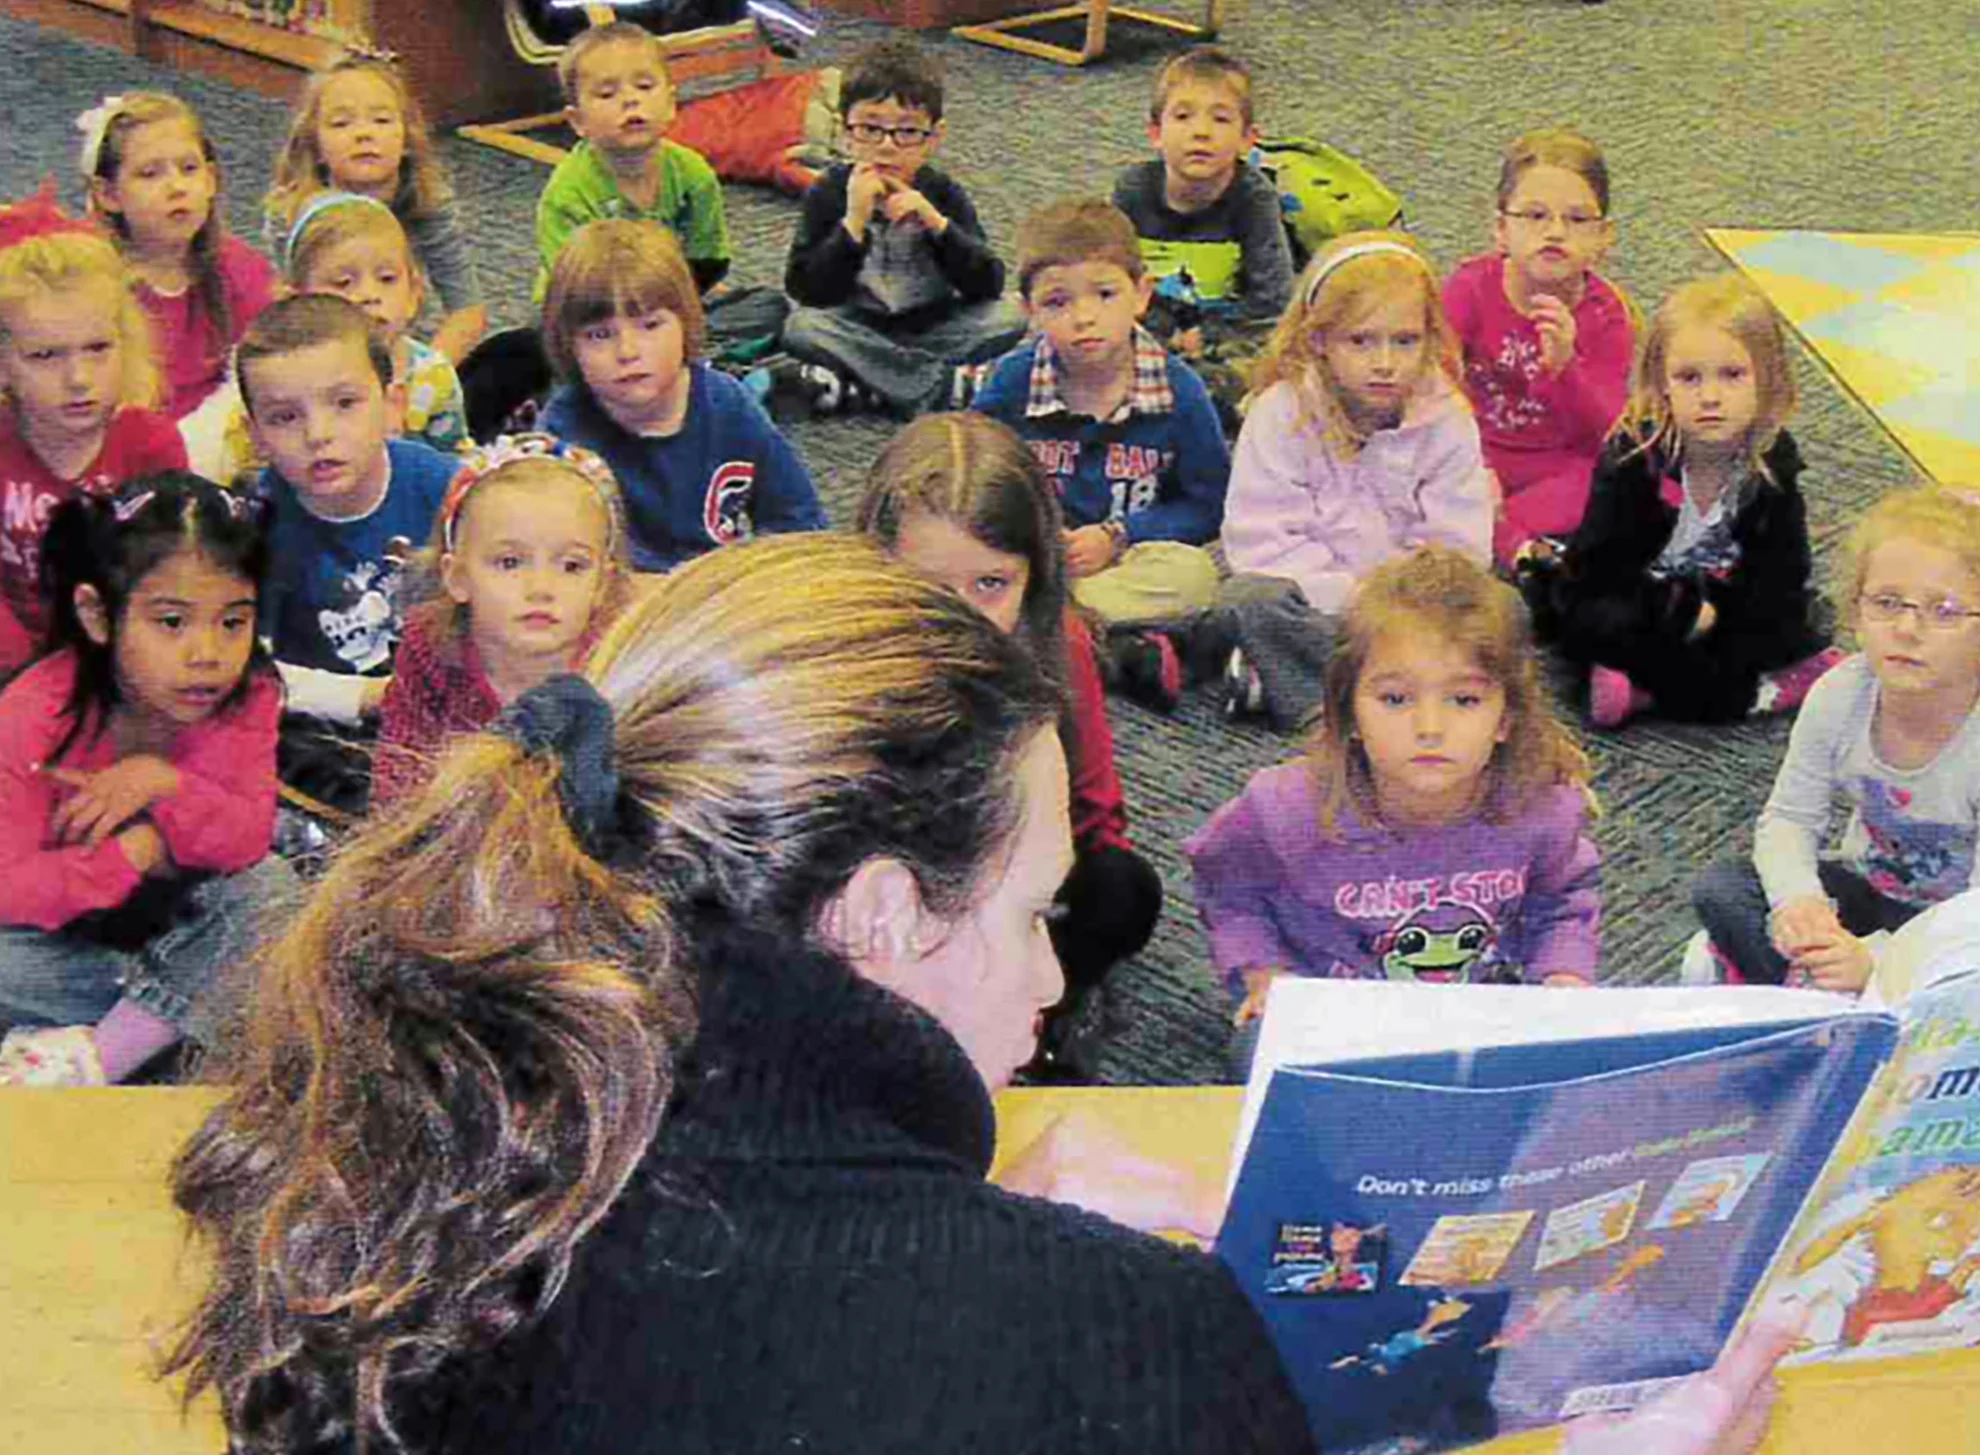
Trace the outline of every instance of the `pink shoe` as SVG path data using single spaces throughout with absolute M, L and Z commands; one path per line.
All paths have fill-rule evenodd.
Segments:
M 51 1087 L 104 1086 L 106 1078 L 90 1026 L 11 1029 L 0 1043 L 0 1086 Z
M 1649 694 L 1637 686 L 1622 672 L 1598 665 L 1591 669 L 1588 712 L 1591 726 L 1606 729 L 1618 727 L 1632 716 L 1648 708 L 1652 701 Z
M 1816 682 L 1830 670 L 1844 660 L 1847 655 L 1841 648 L 1832 646 L 1783 668 L 1761 676 L 1752 711 L 1755 715 L 1794 711 L 1800 706 Z

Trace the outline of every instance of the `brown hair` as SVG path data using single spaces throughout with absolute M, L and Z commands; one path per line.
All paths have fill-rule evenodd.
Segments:
M 0 342 L 8 338 L 6 310 L 33 297 L 66 293 L 100 280 L 111 285 L 122 367 L 118 404 L 151 408 L 158 400 L 161 382 L 154 358 L 154 342 L 149 317 L 134 291 L 131 271 L 115 245 L 108 239 L 86 230 L 45 233 L 0 250 Z
M 423 217 L 441 210 L 452 198 L 452 190 L 420 104 L 395 63 L 376 57 L 347 54 L 308 76 L 298 96 L 286 138 L 276 161 L 272 182 L 264 200 L 264 210 L 285 232 L 311 195 L 338 185 L 329 175 L 316 141 L 324 95 L 334 81 L 349 74 L 370 74 L 383 79 L 394 93 L 403 123 L 404 145 L 397 196 L 389 200 L 395 211 L 403 198 L 410 216 Z
M 1463 399 L 1460 344 L 1444 312 L 1436 270 L 1411 237 L 1398 231 L 1345 234 L 1324 244 L 1295 283 L 1293 299 L 1247 375 L 1254 396 L 1283 381 L 1297 392 L 1301 426 L 1317 426 L 1325 440 L 1350 456 L 1360 450 L 1368 438 L 1343 403 L 1324 350 L 1324 336 L 1330 330 L 1348 328 L 1382 298 L 1402 293 L 1419 297 L 1423 303 L 1426 368 L 1416 387 L 1434 382 Z M 1366 247 L 1375 250 L 1341 260 L 1349 250 Z
M 606 24 L 587 27 L 572 38 L 558 57 L 556 67 L 559 86 L 567 104 L 576 104 L 581 84 L 580 70 L 585 59 L 599 49 L 612 44 L 629 43 L 650 47 L 656 72 L 672 92 L 672 84 L 667 65 L 667 50 L 659 35 L 629 21 L 614 20 Z
M 864 861 L 885 856 L 909 867 L 931 912 L 953 919 L 979 898 L 1019 823 L 1014 762 L 1058 705 L 1028 653 L 963 602 L 852 537 L 800 533 L 724 548 L 682 566 L 646 592 L 597 647 L 586 673 L 613 710 L 620 832 L 602 860 L 582 850 L 560 806 L 557 757 L 491 733 L 462 740 L 423 792 L 349 841 L 260 966 L 258 989 L 219 1078 L 233 1089 L 177 1160 L 173 1195 L 211 1251 L 211 1282 L 168 1359 L 192 1396 L 215 1387 L 234 1450 L 257 1455 L 354 1440 L 356 1450 L 401 1446 L 390 1419 L 394 1397 L 447 1362 L 480 1357 L 557 1298 L 577 1245 L 612 1205 L 658 1130 L 691 1017 L 692 982 L 703 947 L 742 928 L 817 945 L 819 917 Z
M 682 322 L 684 363 L 701 357 L 705 348 L 705 316 L 692 272 L 672 231 L 658 223 L 614 219 L 589 222 L 575 231 L 553 264 L 545 297 L 542 329 L 545 352 L 558 375 L 567 380 L 581 379 L 575 352 L 575 336 L 592 323 L 615 316 L 641 317 L 665 309 Z
M 878 540 L 889 552 L 897 551 L 901 531 L 907 519 L 921 513 L 952 524 L 993 550 L 1024 558 L 1029 569 L 1018 629 L 1056 683 L 1066 676 L 1064 628 L 1068 591 L 1064 557 L 1064 521 L 1056 489 L 1045 476 L 1027 444 L 1007 426 L 983 414 L 963 412 L 925 415 L 901 429 L 875 459 L 855 515 L 855 529 Z
M 1232 53 L 1218 46 L 1204 45 L 1191 48 L 1167 61 L 1157 74 L 1152 91 L 1149 116 L 1151 122 L 1159 125 L 1172 92 L 1192 82 L 1228 89 L 1238 102 L 1243 123 L 1248 128 L 1254 124 L 1253 103 L 1253 81 L 1249 68 Z
M 1549 128 L 1526 133 L 1516 138 L 1505 150 L 1496 192 L 1496 204 L 1502 212 L 1509 205 L 1525 172 L 1536 166 L 1556 167 L 1579 175 L 1589 186 L 1604 217 L 1610 210 L 1609 173 L 1602 153 L 1595 143 L 1579 133 L 1565 128 Z
M 1428 545 L 1383 564 L 1364 577 L 1351 598 L 1339 641 L 1326 671 L 1322 714 L 1307 743 L 1306 754 L 1316 781 L 1321 828 L 1328 837 L 1338 837 L 1341 810 L 1351 804 L 1362 823 L 1379 822 L 1371 770 L 1355 726 L 1355 697 L 1360 677 L 1379 637 L 1403 629 L 1452 644 L 1469 653 L 1505 694 L 1506 737 L 1491 757 L 1479 814 L 1500 823 L 1524 811 L 1535 794 L 1555 785 L 1586 787 L 1591 771 L 1587 756 L 1555 713 L 1541 678 L 1526 611 L 1518 592 L 1468 556 L 1449 547 Z
M 1762 294 L 1736 275 L 1725 274 L 1688 282 L 1671 293 L 1658 308 L 1644 336 L 1636 364 L 1629 403 L 1619 426 L 1638 437 L 1642 451 L 1661 445 L 1668 456 L 1681 454 L 1683 442 L 1672 414 L 1666 372 L 1671 337 L 1683 328 L 1696 325 L 1716 328 L 1738 341 L 1748 351 L 1754 371 L 1757 411 L 1746 438 L 1746 453 L 1753 472 L 1769 480 L 1764 458 L 1798 402 L 1784 334 L 1773 309 Z
M 1146 272 L 1133 223 L 1118 207 L 1096 198 L 1062 200 L 1032 213 L 1021 227 L 1018 239 L 1018 275 L 1021 294 L 1029 300 L 1034 277 L 1045 268 L 1090 262 L 1109 263 L 1120 267 L 1132 280 L 1139 281 Z
M 341 340 L 360 340 L 382 387 L 390 387 L 394 377 L 391 349 L 364 310 L 342 298 L 327 294 L 301 294 L 274 301 L 255 319 L 235 351 L 235 371 L 243 403 L 250 417 L 256 413 L 249 364 Z
M 206 220 L 191 240 L 193 285 L 202 311 L 207 315 L 222 350 L 233 337 L 234 323 L 220 261 L 227 234 L 223 204 L 224 175 L 209 135 L 197 114 L 187 102 L 167 93 L 138 91 L 123 95 L 106 122 L 91 179 L 89 207 L 92 213 L 105 219 L 118 238 L 129 241 L 129 230 L 121 212 L 113 212 L 102 205 L 101 188 L 114 184 L 122 165 L 127 138 L 137 128 L 160 122 L 182 122 L 188 125 L 216 181 Z
M 1870 556 L 1881 546 L 1899 541 L 1930 545 L 1953 554 L 1980 585 L 1980 490 L 1941 485 L 1923 485 L 1891 491 L 1876 501 L 1851 530 L 1843 552 L 1842 569 L 1835 578 L 1839 586 L 1846 583 L 1847 596 L 1837 603 L 1846 619 L 1855 626 Z

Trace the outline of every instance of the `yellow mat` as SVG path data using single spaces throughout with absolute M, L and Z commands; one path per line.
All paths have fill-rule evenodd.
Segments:
M 1705 238 L 1757 286 L 1845 389 L 1866 408 L 1922 473 L 1940 481 L 1980 484 L 1980 234 L 1895 234 L 1707 229 Z

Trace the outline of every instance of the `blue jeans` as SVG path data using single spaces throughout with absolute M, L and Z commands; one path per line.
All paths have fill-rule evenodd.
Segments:
M 1789 962 L 1773 947 L 1769 923 L 1771 908 L 1750 855 L 1718 860 L 1699 875 L 1692 889 L 1693 907 L 1712 941 L 1750 983 L 1779 985 L 1785 982 Z M 1889 899 L 1841 862 L 1824 857 L 1817 866 L 1824 891 L 1834 903 L 1839 921 L 1852 935 L 1865 936 L 1879 930 L 1895 930 L 1921 912 L 1922 907 Z
M 0 1027 L 94 1024 L 125 997 L 202 1043 L 210 1043 L 240 1003 L 254 948 L 296 902 L 298 882 L 286 861 L 272 855 L 240 874 L 208 877 L 190 886 L 167 927 L 135 950 L 111 948 L 75 934 L 20 927 L 0 928 Z
M 960 306 L 916 332 L 888 333 L 881 319 L 849 306 L 833 308 L 796 307 L 784 324 L 784 347 L 792 356 L 824 364 L 865 384 L 902 415 L 946 407 L 953 366 L 994 358 L 1014 347 L 1026 332 L 1026 317 L 1014 302 L 998 299 Z

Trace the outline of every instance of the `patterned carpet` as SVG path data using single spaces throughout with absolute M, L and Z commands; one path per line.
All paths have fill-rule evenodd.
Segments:
M 1610 270 L 1646 306 L 1682 278 L 1723 265 L 1699 235 L 1706 226 L 1947 233 L 1980 218 L 1980 178 L 1970 147 L 1980 128 L 1980 0 L 1892 0 L 1872 8 L 1842 0 L 1748 0 L 1715 8 L 1637 0 L 1585 5 L 1569 0 L 1238 0 L 1223 37 L 1256 68 L 1261 124 L 1268 133 L 1318 135 L 1355 154 L 1404 195 L 1411 226 L 1445 267 L 1486 244 L 1499 148 L 1517 132 L 1550 122 L 1583 128 L 1608 150 L 1620 239 Z M 1153 944 L 1110 983 L 1101 1069 L 1109 1081 L 1177 1084 L 1219 1078 L 1225 1029 L 1176 845 L 1257 768 L 1286 754 L 1289 744 L 1260 730 L 1227 728 L 1199 696 L 1169 720 L 1118 703 L 1114 719 L 1137 839 L 1161 865 L 1170 900 Z M 1685 886 L 1703 861 L 1745 848 L 1787 735 L 1782 721 L 1711 733 L 1649 721 L 1592 742 L 1604 815 L 1595 829 L 1606 860 L 1605 974 L 1623 984 L 1669 980 L 1691 924 Z M 930 33 L 925 38 L 948 62 L 952 95 L 941 161 L 969 186 L 994 240 L 1006 249 L 1026 211 L 1064 193 L 1106 193 L 1117 169 L 1143 156 L 1148 84 L 1172 43 L 1122 28 L 1104 61 L 1078 72 Z M 0 195 L 18 195 L 52 171 L 75 199 L 73 116 L 107 92 L 143 85 L 174 86 L 206 116 L 226 161 L 229 216 L 244 236 L 259 237 L 257 203 L 284 120 L 281 105 L 213 82 L 156 73 L 133 58 L 0 18 L 0 63 L 8 77 L 0 120 L 13 143 L 0 154 Z M 1805 357 L 1798 365 L 1805 403 L 1793 426 L 1812 465 L 1804 484 L 1823 557 L 1856 513 L 1912 470 L 1853 400 Z M 544 175 L 535 165 L 450 140 L 446 149 L 499 322 L 523 320 L 531 268 L 531 209 Z M 842 518 L 887 428 L 874 421 L 825 421 L 793 430 L 829 508 Z M 733 186 L 728 195 L 739 282 L 775 283 L 797 210 L 790 198 Z M 831 22 L 804 60 L 831 63 L 884 32 L 871 23 Z

